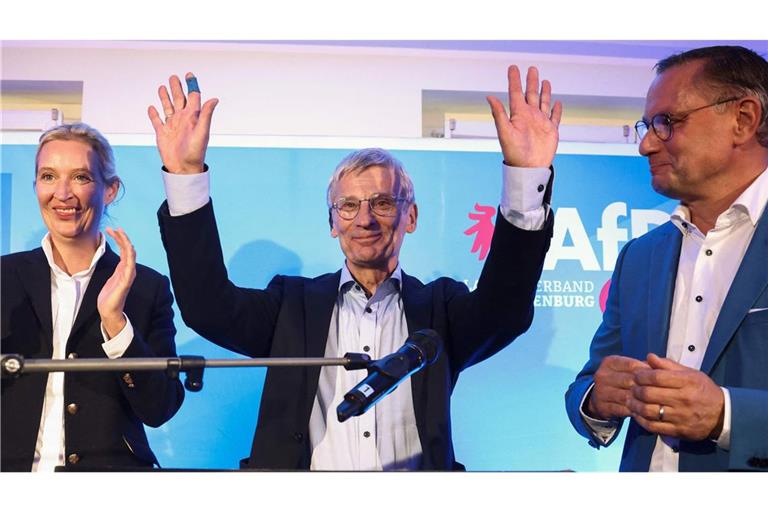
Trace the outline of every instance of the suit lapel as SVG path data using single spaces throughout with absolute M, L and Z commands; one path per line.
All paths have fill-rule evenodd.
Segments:
M 425 288 L 420 281 L 402 272 L 401 294 L 409 333 L 432 326 L 431 317 L 432 307 L 430 293 L 424 293 Z M 411 383 L 414 411 L 420 434 L 425 432 L 425 427 L 423 423 L 426 418 L 426 402 L 419 398 L 425 395 L 426 378 L 429 368 L 410 376 Z
M 648 282 L 648 307 L 647 311 L 648 325 L 648 351 L 656 354 L 662 357 L 666 357 L 666 348 L 670 324 L 670 317 L 674 293 L 677 270 L 681 247 L 682 235 L 676 227 L 670 222 L 661 236 L 660 240 L 654 244 L 650 260 L 650 278 Z
M 336 300 L 341 271 L 309 281 L 306 285 L 305 301 L 306 343 L 306 357 L 323 357 L 332 313 Z
M 341 271 L 309 281 L 305 287 L 304 305 L 305 311 L 305 351 L 306 357 L 324 357 L 326 344 L 328 336 L 331 317 L 337 296 Z M 320 371 L 320 367 L 308 367 L 307 372 L 307 399 L 311 409 L 317 389 Z
M 431 327 L 431 295 L 426 295 L 422 292 L 424 285 L 417 279 L 402 272 L 402 277 L 401 292 L 409 333 L 422 329 Z
M 105 248 L 105 252 L 99 260 L 85 292 L 68 340 L 67 341 L 67 352 L 71 352 L 75 350 L 80 339 L 77 332 L 87 325 L 88 325 L 98 316 L 97 307 L 97 301 L 98 295 L 106 282 L 113 273 L 119 261 L 119 257 L 111 249 L 107 243 Z
M 768 285 L 768 264 L 765 260 L 768 256 L 768 206 L 763 213 L 724 302 L 717 319 L 701 367 L 701 371 L 709 373 L 753 304 Z
M 20 268 L 19 279 L 31 301 L 33 309 L 40 323 L 44 337 L 47 342 L 46 349 L 52 352 L 52 320 L 51 297 L 51 270 L 42 248 L 30 252 L 24 268 Z

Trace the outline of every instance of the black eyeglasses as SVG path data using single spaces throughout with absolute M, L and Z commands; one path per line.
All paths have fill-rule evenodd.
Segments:
M 406 199 L 393 196 L 389 194 L 374 194 L 365 199 L 360 199 L 353 197 L 348 198 L 344 197 L 340 198 L 332 204 L 332 208 L 336 210 L 341 218 L 347 220 L 352 220 L 358 215 L 361 203 L 366 200 L 374 214 L 384 217 L 394 217 L 397 213 L 397 203 L 406 201 Z
M 740 97 L 732 97 L 710 104 L 706 105 L 676 114 L 660 113 L 653 116 L 649 124 L 646 120 L 642 119 L 635 124 L 635 130 L 640 140 L 642 140 L 648 132 L 649 128 L 652 128 L 656 136 L 663 141 L 667 141 L 671 139 L 673 132 L 673 125 L 684 120 L 694 112 L 733 101 L 741 99 Z

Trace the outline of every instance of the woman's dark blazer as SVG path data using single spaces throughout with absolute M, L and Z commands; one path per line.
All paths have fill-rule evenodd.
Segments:
M 149 446 L 143 425 L 160 426 L 173 416 L 182 404 L 185 392 L 178 379 L 169 377 L 163 372 L 83 372 L 64 374 L 64 395 L 65 468 L 69 470 L 102 470 L 150 467 L 158 461 Z M 43 250 L 39 249 L 3 256 L 0 262 L 2 311 L 0 350 L 3 354 L 20 354 L 27 358 L 52 358 L 51 272 Z M 125 312 L 134 329 L 134 337 L 122 357 L 176 357 L 172 299 L 167 277 L 143 265 L 137 265 L 137 274 L 126 301 Z M 44 400 L 47 374 L 37 373 L 2 379 L 0 466 L 1 471 L 31 471 Z M 97 310 L 97 295 L 115 269 L 120 259 L 107 245 L 105 253 L 98 262 L 86 291 L 66 345 L 66 358 L 107 358 L 102 348 L 101 320 Z

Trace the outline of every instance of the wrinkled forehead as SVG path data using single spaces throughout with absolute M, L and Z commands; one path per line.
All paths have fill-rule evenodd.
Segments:
M 708 99 L 701 74 L 702 62 L 691 62 L 672 67 L 655 77 L 647 92 L 644 113 L 644 118 L 649 119 L 658 113 L 674 113 L 697 107 L 705 103 Z
M 367 197 L 375 193 L 396 193 L 399 186 L 399 181 L 394 169 L 377 165 L 351 170 L 342 175 L 335 187 L 333 193 L 334 197 Z

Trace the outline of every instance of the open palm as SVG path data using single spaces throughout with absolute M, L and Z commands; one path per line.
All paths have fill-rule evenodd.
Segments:
M 201 108 L 201 93 L 193 88 L 186 98 L 179 77 L 174 75 L 169 78 L 170 95 L 165 85 L 159 86 L 158 93 L 165 117 L 164 123 L 154 105 L 148 108 L 148 114 L 156 134 L 156 142 L 164 166 L 170 173 L 190 174 L 203 172 L 205 156 L 209 139 L 211 121 L 214 109 L 218 102 L 215 98 L 208 100 Z M 196 80 L 192 73 L 187 73 L 186 77 L 187 81 Z
M 509 100 L 510 111 L 508 116 L 502 102 L 493 96 L 487 97 L 494 120 L 505 163 L 517 167 L 549 167 L 553 161 L 559 139 L 558 130 L 562 114 L 562 103 L 557 101 L 551 106 L 551 83 L 544 79 L 539 92 L 539 75 L 536 67 L 529 67 L 527 75 L 525 96 L 523 93 L 519 69 L 513 65 L 508 68 Z

